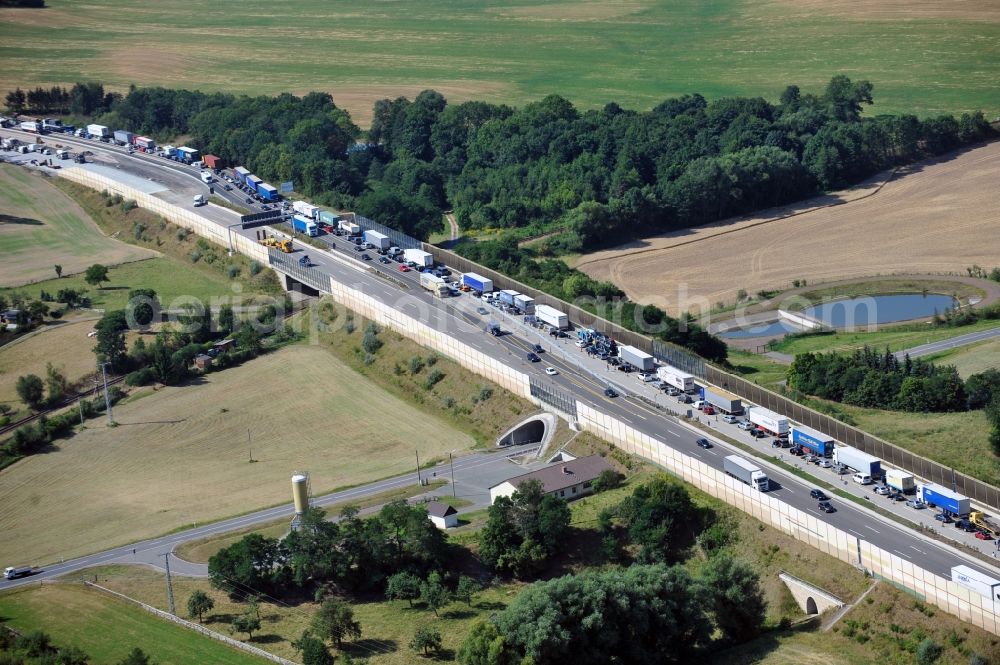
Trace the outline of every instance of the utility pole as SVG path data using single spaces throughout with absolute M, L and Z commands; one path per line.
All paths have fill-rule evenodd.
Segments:
M 421 472 L 420 474 L 419 452 L 415 450 L 416 460 L 416 467 L 417 471 L 418 483 L 422 485 Z
M 111 426 L 113 422 L 112 408 L 108 392 L 106 372 L 106 367 L 109 363 L 106 362 L 101 364 L 101 367 L 104 385 L 104 393 L 108 418 L 108 425 Z
M 254 460 L 252 454 L 251 431 L 249 427 L 248 430 L 248 442 L 249 458 L 249 462 L 254 462 Z
M 168 605 L 170 614 L 176 616 L 174 598 L 172 586 L 172 580 L 169 565 L 169 552 L 164 554 L 163 554 L 165 561 L 166 577 L 167 587 Z
M 449 459 L 451 470 L 451 482 L 453 490 L 453 496 L 457 498 L 457 488 L 456 490 L 454 471 L 453 456 L 451 452 L 449 452 Z
M 80 424 L 83 425 L 84 423 L 84 418 L 82 406 L 82 400 L 83 396 L 79 394 L 78 399 L 78 405 L 80 417 Z

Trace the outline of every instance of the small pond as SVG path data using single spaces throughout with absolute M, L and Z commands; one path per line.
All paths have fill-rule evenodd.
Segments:
M 929 317 L 955 307 L 957 303 L 951 296 L 936 294 L 893 294 L 852 298 L 820 304 L 804 309 L 801 313 L 805 316 L 822 322 L 828 326 L 839 329 L 867 327 L 871 324 L 885 324 Z M 794 332 L 801 332 L 802 328 L 786 320 L 778 320 L 744 328 L 736 328 L 718 333 L 723 339 L 739 339 L 755 337 L 779 336 Z

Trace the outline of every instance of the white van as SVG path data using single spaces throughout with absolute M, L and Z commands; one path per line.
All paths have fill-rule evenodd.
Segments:
M 205 184 L 214 182 L 214 177 L 211 173 L 207 171 L 203 171 L 200 175 L 201 179 Z
M 861 485 L 867 485 L 872 483 L 872 477 L 868 474 L 858 472 L 854 474 L 852 478 L 857 483 Z

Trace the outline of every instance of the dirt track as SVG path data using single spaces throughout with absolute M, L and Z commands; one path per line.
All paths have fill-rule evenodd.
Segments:
M 739 288 L 752 294 L 762 289 L 789 288 L 793 279 L 807 279 L 812 287 L 821 282 L 876 275 L 930 273 L 965 274 L 965 267 L 976 264 L 991 268 L 1000 264 L 1000 141 L 903 169 L 873 195 L 878 182 L 799 205 L 798 210 L 835 200 L 849 202 L 778 219 L 789 214 L 789 208 L 772 210 L 751 219 L 740 219 L 635 242 L 624 247 L 581 257 L 576 266 L 596 279 L 610 279 L 635 300 L 655 303 L 674 313 L 685 309 L 696 314 L 720 301 L 732 303 Z

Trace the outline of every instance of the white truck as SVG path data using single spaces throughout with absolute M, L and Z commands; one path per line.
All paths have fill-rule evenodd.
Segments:
M 748 416 L 748 420 L 759 427 L 775 435 L 788 434 L 790 426 L 789 419 L 779 414 L 761 407 L 754 407 L 749 410 Z
M 959 565 L 951 568 L 952 581 L 964 587 L 974 591 L 985 597 L 990 598 L 993 602 L 1000 601 L 1000 581 L 964 565 Z
M 420 282 L 421 286 L 439 297 L 445 297 L 451 292 L 446 281 L 442 278 L 427 272 L 420 274 Z
M 894 469 L 887 469 L 885 472 L 887 486 L 900 492 L 906 494 L 914 494 L 916 491 L 916 483 L 913 475 L 905 471 Z
M 192 200 L 193 206 L 198 207 L 207 204 L 206 200 L 204 196 L 200 194 L 194 195 Z
M 342 231 L 346 232 L 348 235 L 355 236 L 360 234 L 361 230 L 359 225 L 346 219 L 340 219 L 338 222 L 338 228 Z
M 377 250 L 387 250 L 392 244 L 388 236 L 373 230 L 366 230 L 363 235 L 365 243 L 370 245 Z
M 550 306 L 540 304 L 535 307 L 535 316 L 538 320 L 559 330 L 567 329 L 569 327 L 568 316 L 564 313 Z
M 313 220 L 318 219 L 321 209 L 317 206 L 308 203 L 304 201 L 295 201 L 292 205 L 294 211 L 299 214 L 305 217 Z
M 403 255 L 404 261 L 415 263 L 417 267 L 429 267 L 433 265 L 433 256 L 431 253 L 418 249 L 403 249 Z
M 4 577 L 9 580 L 17 579 L 17 578 L 30 575 L 34 572 L 34 567 L 30 566 L 24 566 L 22 567 L 6 567 L 4 573 Z
M 635 347 L 624 345 L 618 346 L 619 358 L 624 362 L 643 372 L 651 372 L 654 368 L 655 360 L 653 356 Z
M 734 455 L 724 457 L 724 472 L 756 490 L 764 492 L 769 490 L 769 481 L 765 473 L 757 466 L 744 458 Z
M 207 184 L 214 182 L 214 177 L 212 173 L 208 171 L 202 171 L 200 174 L 201 181 Z
M 841 445 L 836 445 L 833 451 L 833 460 L 837 463 L 847 467 L 857 472 L 870 476 L 873 480 L 881 475 L 881 460 L 860 450 L 849 446 Z
M 659 379 L 669 386 L 686 393 L 691 392 L 695 390 L 695 377 L 676 368 L 668 365 L 658 367 L 657 374 Z
M 534 314 L 535 310 L 534 300 L 532 297 L 522 294 L 520 294 L 514 297 L 514 305 L 522 314 Z
M 86 133 L 92 138 L 106 138 L 110 136 L 110 131 L 108 127 L 97 124 L 88 124 L 86 128 Z
M 710 388 L 706 387 L 704 393 L 704 400 L 709 404 L 727 414 L 741 414 L 743 410 L 741 398 L 733 394 L 717 388 Z

